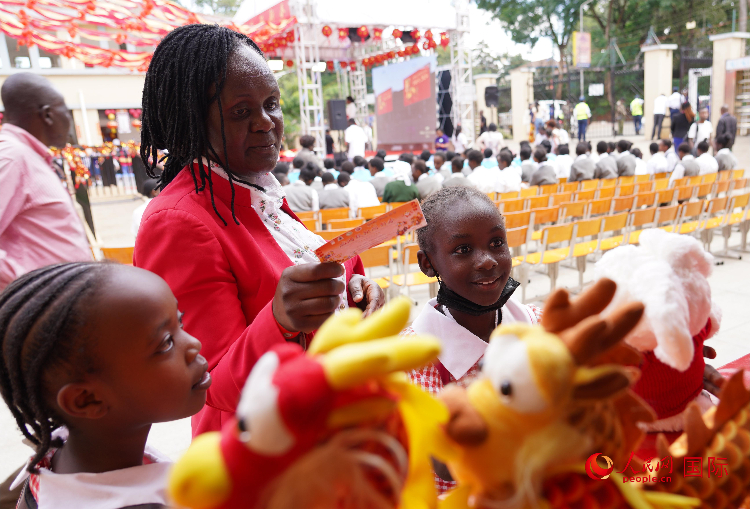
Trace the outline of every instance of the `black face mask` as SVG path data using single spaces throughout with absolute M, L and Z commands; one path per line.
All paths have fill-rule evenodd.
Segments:
M 437 303 L 451 309 L 474 316 L 478 316 L 493 312 L 503 307 L 520 284 L 512 278 L 509 277 L 499 299 L 494 304 L 487 306 L 483 306 L 475 303 L 454 292 L 446 286 L 442 280 L 438 276 L 439 286 L 439 290 L 437 296 Z

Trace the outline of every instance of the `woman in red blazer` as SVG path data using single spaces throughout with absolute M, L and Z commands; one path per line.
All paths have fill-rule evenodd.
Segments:
M 344 306 L 360 306 L 367 315 L 384 304 L 383 290 L 362 275 L 364 269 L 358 257 L 343 264 L 319 263 L 312 252 L 325 241 L 307 230 L 288 207 L 281 187 L 270 172 L 276 164 L 283 135 L 283 118 L 278 85 L 260 50 L 248 37 L 217 25 L 190 25 L 171 31 L 157 47 L 147 73 L 144 86 L 141 154 L 152 172 L 157 162 L 157 150 L 169 152 L 161 178 L 162 192 L 148 206 L 139 229 L 133 263 L 163 277 L 176 295 L 187 331 L 202 341 L 213 381 L 207 395 L 207 406 L 193 418 L 193 435 L 217 429 L 233 414 L 245 381 L 256 360 L 274 344 L 293 340 L 305 346 L 311 335 L 335 310 Z

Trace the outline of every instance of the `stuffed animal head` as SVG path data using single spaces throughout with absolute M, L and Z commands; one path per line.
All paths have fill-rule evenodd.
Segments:
M 709 337 L 718 332 L 721 316 L 720 308 L 711 300 L 711 291 L 708 279 L 712 270 L 713 256 L 705 251 L 698 240 L 689 236 L 670 233 L 660 229 L 647 229 L 640 235 L 639 246 L 629 245 L 619 247 L 608 252 L 597 262 L 594 272 L 596 279 L 604 277 L 614 280 L 617 284 L 617 292 L 605 315 L 624 302 L 639 301 L 645 305 L 644 319 L 626 339 L 627 343 L 642 352 L 653 351 L 660 361 L 680 371 L 686 370 L 695 356 L 692 339 L 711 321 Z

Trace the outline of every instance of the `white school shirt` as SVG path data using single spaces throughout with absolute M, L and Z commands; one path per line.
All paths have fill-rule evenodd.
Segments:
M 558 179 L 563 178 L 568 178 L 570 174 L 571 167 L 573 163 L 573 158 L 568 154 L 564 154 L 557 157 L 554 164 L 556 175 Z
M 462 154 L 466 148 L 467 140 L 466 136 L 463 132 L 458 134 L 458 136 L 454 135 L 451 139 L 454 145 L 454 151 L 458 154 Z
M 700 170 L 699 175 L 704 175 L 718 172 L 718 163 L 715 158 L 708 153 L 703 153 L 694 160 L 699 164 Z
M 142 218 L 146 208 L 148 204 L 152 199 L 148 197 L 145 202 L 134 210 L 132 215 L 131 232 L 135 238 L 137 235 Z
M 635 158 L 636 162 L 636 166 L 634 171 L 634 175 L 644 175 L 648 174 L 648 171 L 646 163 L 640 158 Z
M 672 173 L 680 160 L 680 159 L 673 147 L 666 152 L 667 166 L 667 171 Z
M 367 141 L 367 137 L 363 129 L 355 124 L 349 126 L 344 132 L 345 141 L 349 144 L 348 159 L 352 160 L 357 156 L 365 157 L 365 146 Z
M 380 205 L 376 190 L 371 183 L 351 179 L 345 188 L 349 192 L 350 202 L 350 218 L 357 218 L 359 208 L 370 207 Z
M 682 104 L 682 96 L 679 92 L 675 92 L 669 96 L 667 105 L 670 109 L 674 109 L 679 110 Z
M 674 171 L 671 173 L 669 182 L 670 188 L 675 180 L 683 178 L 685 170 L 684 166 L 679 162 L 675 167 Z M 688 154 L 681 159 L 687 161 L 695 159 L 692 155 Z
M 711 140 L 710 139 L 713 132 L 713 127 L 710 121 L 706 119 L 706 121 L 699 123 L 695 122 L 690 126 L 687 138 L 689 139 L 693 139 L 695 145 L 703 141 Z
M 511 167 L 507 167 L 499 172 L 497 178 L 495 192 L 499 193 L 520 192 L 522 182 L 520 173 Z
M 663 115 L 666 113 L 667 101 L 667 97 L 661 94 L 655 98 L 654 103 L 654 115 L 659 114 Z
M 500 176 L 500 172 L 499 167 L 488 168 L 483 166 L 478 166 L 467 178 L 478 190 L 484 193 L 490 193 L 495 192 L 498 186 L 498 180 Z
M 651 175 L 661 173 L 667 173 L 668 163 L 667 158 L 663 152 L 658 151 L 657 153 L 653 154 L 646 164 L 647 173 Z
M 494 154 L 491 155 L 496 156 L 504 139 L 503 135 L 498 131 L 485 131 L 476 141 L 477 144 L 483 144 L 485 149 L 490 148 Z

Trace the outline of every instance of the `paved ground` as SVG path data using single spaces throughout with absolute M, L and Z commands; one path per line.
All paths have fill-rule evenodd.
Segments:
M 716 367 L 750 353 L 750 316 L 747 312 L 750 308 L 750 252 L 741 260 L 723 258 L 724 264 L 715 267 L 714 273 L 710 279 L 714 299 L 723 308 L 724 317 L 720 332 L 708 343 L 717 350 Z M 92 203 L 95 226 L 100 240 L 104 246 L 133 246 L 134 240 L 130 231 L 132 211 L 143 202 L 140 198 L 107 198 Z M 0 450 L 3 454 L 0 458 L 0 480 L 5 478 L 29 457 L 31 450 L 21 442 L 21 435 L 5 405 L 0 405 Z M 177 457 L 189 446 L 190 436 L 189 419 L 154 425 L 150 438 L 154 445 L 173 458 Z M 541 305 L 541 300 L 535 300 L 533 296 L 541 296 L 549 292 L 549 278 L 544 274 L 532 272 L 526 295 L 531 301 Z M 577 270 L 563 267 L 560 271 L 558 286 L 575 288 L 579 282 Z M 737 141 L 735 149 L 738 159 L 750 169 L 750 137 L 745 137 Z M 426 288 L 416 288 L 412 296 L 418 303 L 412 310 L 412 318 L 420 310 L 429 297 Z M 641 137 L 632 141 L 647 155 L 649 142 Z M 711 248 L 716 252 L 722 248 L 722 238 L 718 235 Z M 731 245 L 739 245 L 739 237 L 736 233 L 732 239 Z M 589 264 L 585 280 L 589 281 L 593 264 Z M 518 150 L 518 144 L 508 142 L 512 149 Z

